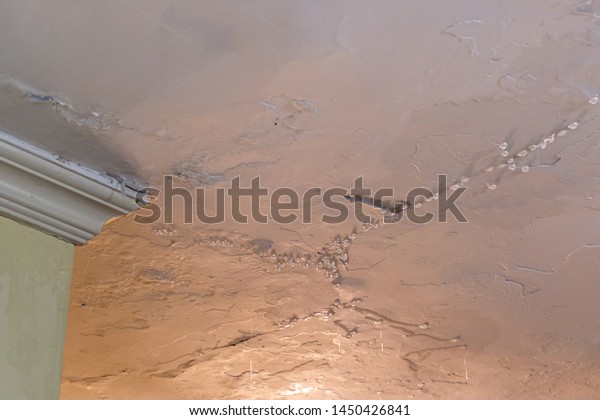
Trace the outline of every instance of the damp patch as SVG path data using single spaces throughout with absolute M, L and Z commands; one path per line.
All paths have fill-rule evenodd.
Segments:
M 189 157 L 176 162 L 171 169 L 171 173 L 186 182 L 199 186 L 212 184 L 224 179 L 224 174 L 211 174 L 206 169 L 206 165 L 207 155 L 203 153 L 198 152 Z

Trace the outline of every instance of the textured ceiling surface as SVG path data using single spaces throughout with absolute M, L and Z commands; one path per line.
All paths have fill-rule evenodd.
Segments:
M 504 398 L 597 397 L 600 393 L 598 305 L 600 254 L 600 128 L 598 100 L 600 93 L 600 3 L 594 0 L 446 1 L 141 1 L 38 1 L 24 3 L 0 1 L 0 129 L 130 182 L 163 189 L 163 175 L 174 175 L 178 186 L 211 190 L 228 187 L 237 176 L 246 187 L 256 175 L 266 189 L 351 188 L 357 176 L 372 188 L 392 187 L 398 200 L 415 186 L 438 190 L 437 174 L 447 174 L 451 188 L 468 187 L 457 202 L 468 223 L 459 223 L 451 214 L 447 223 L 376 223 L 382 214 L 372 211 L 373 222 L 322 223 L 319 218 L 329 210 L 313 201 L 314 223 L 239 223 L 229 217 L 223 224 L 184 223 L 180 207 L 173 223 L 137 224 L 132 216 L 109 225 L 98 238 L 78 250 L 65 361 L 63 398 L 288 398 Z M 437 199 L 421 203 L 423 211 L 435 208 Z

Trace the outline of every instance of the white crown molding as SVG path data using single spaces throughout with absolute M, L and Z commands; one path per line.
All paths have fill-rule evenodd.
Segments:
M 136 201 L 136 190 L 115 179 L 89 169 L 31 145 L 15 137 L 0 131 L 0 214 L 28 225 L 75 244 L 82 244 L 100 232 L 105 222 L 113 217 L 125 214 L 138 208 Z

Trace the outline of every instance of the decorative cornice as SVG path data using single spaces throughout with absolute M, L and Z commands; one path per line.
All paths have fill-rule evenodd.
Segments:
M 74 244 L 82 244 L 100 232 L 105 222 L 113 217 L 125 214 L 138 208 L 136 201 L 137 191 L 120 181 L 92 170 L 31 145 L 15 137 L 0 131 L 0 214 L 46 232 Z

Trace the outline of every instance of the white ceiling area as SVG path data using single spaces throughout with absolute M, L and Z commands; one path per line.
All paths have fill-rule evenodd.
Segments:
M 27 4 L 5 1 L 0 4 L 0 72 L 3 76 L 3 102 L 11 101 L 10 117 L 2 123 L 15 125 L 13 134 L 36 138 L 34 123 L 50 116 L 41 114 L 49 107 L 78 130 L 71 136 L 60 133 L 74 157 L 78 147 L 91 148 L 105 166 L 123 169 L 123 164 L 108 161 L 124 160 L 149 181 L 154 181 L 175 162 L 194 153 L 222 156 L 225 151 L 250 154 L 249 149 L 267 147 L 273 155 L 299 137 L 307 144 L 317 137 L 320 143 L 338 142 L 341 146 L 415 142 L 404 135 L 406 123 L 417 113 L 430 112 L 436 107 L 473 102 L 523 104 L 532 113 L 545 105 L 549 127 L 563 114 L 596 93 L 598 56 L 594 50 L 600 39 L 595 2 L 557 1 L 455 2 L 451 7 L 444 1 L 380 1 L 375 4 L 343 1 L 322 2 L 224 1 L 112 1 L 104 2 L 59 0 L 54 2 L 36 1 Z M 270 124 L 275 118 L 288 116 L 295 99 L 311 104 L 291 131 Z M 526 125 L 507 114 L 503 125 L 481 115 L 472 116 L 496 127 L 498 138 L 517 128 L 527 130 Z M 7 84 L 30 97 L 30 106 L 10 100 Z M 20 111 L 34 121 L 19 124 L 13 116 Z M 232 163 L 249 163 L 250 155 Z M 224 168 L 215 161 L 212 165 L 216 172 Z M 530 119 L 527 113 L 517 112 L 526 120 Z M 76 145 L 70 137 L 83 139 Z

